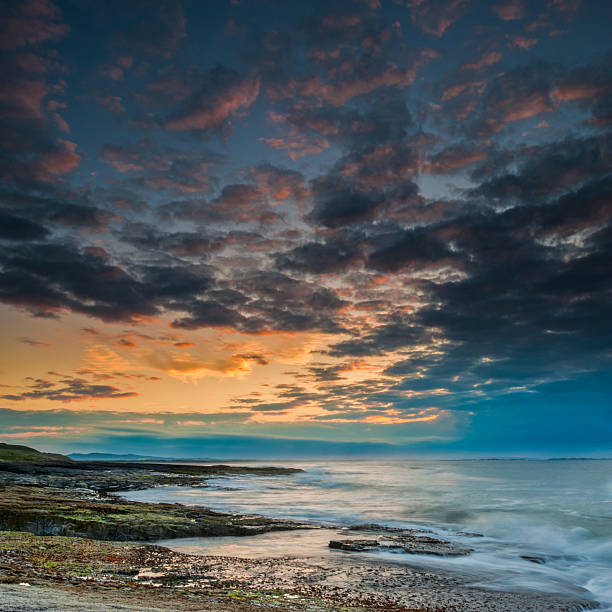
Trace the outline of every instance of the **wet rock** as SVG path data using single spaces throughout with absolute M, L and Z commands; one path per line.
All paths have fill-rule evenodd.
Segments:
M 348 539 L 346 540 L 333 540 L 328 543 L 329 548 L 349 551 L 362 552 L 371 550 L 380 547 L 381 545 L 378 540 L 366 540 Z
M 373 539 L 357 539 L 333 540 L 329 542 L 329 548 L 355 552 L 370 552 L 374 550 L 390 550 L 399 551 L 409 554 L 421 554 L 441 556 L 460 556 L 470 554 L 473 550 L 450 541 L 421 535 L 403 534 L 399 536 L 393 536 L 377 540 Z
M 407 535 L 401 535 L 392 539 L 405 553 L 412 554 L 424 554 L 440 556 L 461 556 L 470 554 L 474 549 L 463 546 L 450 541 L 427 536 Z
M 538 564 L 545 564 L 546 560 L 542 557 L 530 555 L 521 555 L 521 558 L 530 562 Z

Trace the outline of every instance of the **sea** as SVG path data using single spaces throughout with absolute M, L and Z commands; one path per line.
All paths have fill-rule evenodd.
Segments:
M 305 472 L 279 476 L 244 475 L 213 478 L 204 489 L 170 486 L 122 493 L 131 500 L 199 505 L 226 512 L 258 514 L 326 526 L 325 530 L 306 530 L 299 532 L 276 532 L 250 537 L 192 538 L 160 542 L 182 552 L 250 557 L 297 555 L 360 554 L 329 550 L 326 543 L 339 528 L 371 522 L 382 526 L 429 530 L 438 536 L 476 549 L 470 556 L 440 557 L 384 551 L 363 554 L 370 557 L 469 575 L 472 585 L 507 591 L 527 590 L 589 597 L 600 602 L 600 611 L 612 611 L 612 460 L 559 459 L 555 460 L 375 460 L 276 461 L 276 465 L 301 468 Z

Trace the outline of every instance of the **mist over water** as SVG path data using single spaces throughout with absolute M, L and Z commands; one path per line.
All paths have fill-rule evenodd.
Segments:
M 361 523 L 377 523 L 389 526 L 429 529 L 441 536 L 474 548 L 475 552 L 466 557 L 445 558 L 390 552 L 368 554 L 380 558 L 468 573 L 473 576 L 473 583 L 495 589 L 534 589 L 556 593 L 569 593 L 590 596 L 602 603 L 602 609 L 612 610 L 612 460 L 466 460 L 462 461 L 365 460 L 361 461 L 291 462 L 287 465 L 303 468 L 304 473 L 273 477 L 243 476 L 212 479 L 207 488 L 166 487 L 125 493 L 129 499 L 202 505 L 218 510 L 286 518 L 337 527 Z M 199 538 L 188 543 L 191 549 L 210 554 L 239 554 L 243 548 L 247 556 L 260 554 L 259 546 L 269 554 L 289 554 L 307 550 L 309 554 L 330 554 L 326 547 L 328 533 L 299 536 L 303 545 L 297 546 L 290 532 L 242 539 L 218 538 Z M 536 557 L 544 563 L 535 563 L 520 556 Z M 484 537 L 474 537 L 461 532 L 476 532 Z

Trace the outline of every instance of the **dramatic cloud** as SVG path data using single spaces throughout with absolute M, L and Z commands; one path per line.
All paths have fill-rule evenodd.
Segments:
M 612 336 L 610 325 L 612 250 L 612 73 L 607 8 L 595 1 L 551 0 L 535 5 L 522 0 L 407 0 L 294 5 L 275 2 L 254 11 L 250 3 L 114 2 L 103 5 L 31 0 L 6 3 L 0 34 L 0 313 L 6 328 L 2 399 L 24 415 L 2 429 L 7 437 L 106 435 L 116 427 L 153 440 L 193 428 L 203 433 L 391 441 L 399 444 L 460 443 L 462 435 L 486 441 L 489 429 L 512 432 L 513 418 L 528 418 L 553 441 L 555 419 L 567 414 L 574 431 L 590 432 L 609 405 Z M 74 403 L 75 423 L 67 421 L 57 402 Z M 29 413 L 48 411 L 40 423 Z

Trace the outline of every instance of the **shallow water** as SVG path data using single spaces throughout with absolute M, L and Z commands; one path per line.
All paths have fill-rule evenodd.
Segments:
M 133 500 L 178 502 L 190 505 L 203 505 L 218 510 L 287 518 L 338 527 L 359 523 L 377 523 L 391 526 L 427 528 L 442 536 L 477 549 L 468 557 L 444 558 L 398 553 L 375 553 L 380 558 L 471 573 L 475 584 L 498 589 L 535 589 L 555 593 L 576 594 L 581 587 L 588 589 L 590 596 L 602 603 L 602 610 L 612 610 L 612 461 L 565 460 L 543 461 L 480 460 L 466 461 L 378 461 L 289 462 L 285 464 L 305 469 L 305 473 L 285 476 L 241 476 L 212 479 L 208 488 L 165 487 L 125 493 L 125 497 Z M 289 532 L 244 538 L 195 538 L 172 544 L 184 551 L 237 556 L 282 556 L 288 554 L 343 554 L 326 549 L 329 532 Z M 521 555 L 541 557 L 546 563 L 538 564 L 522 559 Z M 470 537 L 460 532 L 478 532 L 485 537 Z

